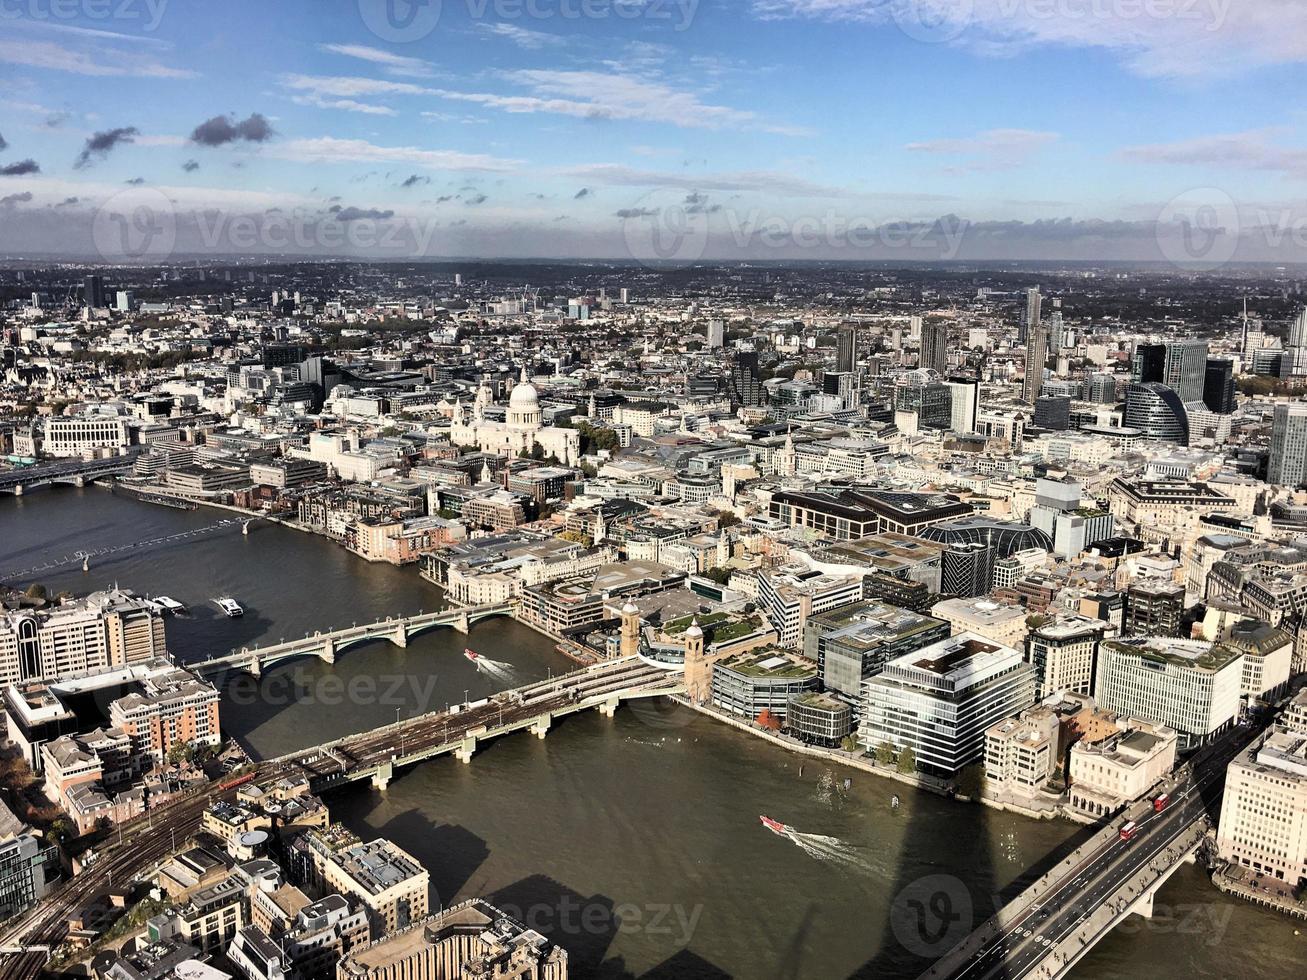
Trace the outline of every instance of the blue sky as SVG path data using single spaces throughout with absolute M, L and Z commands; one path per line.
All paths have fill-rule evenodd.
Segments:
M 949 214 L 973 230 L 950 257 L 1157 257 L 1156 222 L 1216 220 L 1247 259 L 1307 245 L 1307 153 L 1301 135 L 1307 5 L 1299 0 L 840 0 L 448 0 L 410 6 L 407 0 L 0 0 L 0 232 L 0 249 L 79 251 L 99 210 L 155 200 L 187 229 L 197 213 L 294 215 L 297 222 L 406 222 L 407 248 L 427 255 L 625 256 L 662 230 L 690 236 L 688 256 L 881 257 L 889 237 L 870 233 L 851 248 L 847 229 L 926 226 Z M 208 236 L 212 250 L 234 250 L 225 232 Z M 332 252 L 310 232 L 303 250 Z

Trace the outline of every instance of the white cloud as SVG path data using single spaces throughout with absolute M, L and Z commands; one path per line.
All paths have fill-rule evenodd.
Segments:
M 1307 5 L 1298 0 L 988 0 L 750 0 L 755 14 L 768 19 L 792 17 L 855 21 L 901 29 L 907 36 L 924 41 L 965 46 L 985 55 L 1005 56 L 1033 47 L 1052 45 L 1106 50 L 1118 56 L 1130 70 L 1142 76 L 1176 78 L 1234 74 L 1258 66 L 1307 62 Z
M 617 164 L 596 163 L 570 168 L 562 172 L 564 176 L 585 182 L 621 186 L 673 188 L 691 190 L 741 191 L 760 192 L 792 197 L 843 197 L 848 195 L 848 190 L 823 185 L 787 174 L 768 171 L 744 171 L 698 174 L 679 172 L 644 170 Z
M 397 111 L 388 107 L 370 103 L 365 103 L 350 99 L 330 99 L 311 94 L 291 96 L 291 100 L 297 104 L 318 108 L 343 110 L 365 114 L 385 116 L 394 116 L 398 115 Z
M 803 135 L 805 131 L 792 127 L 767 123 L 751 111 L 704 103 L 692 92 L 676 89 L 660 81 L 646 80 L 620 73 L 542 69 L 520 69 L 502 73 L 506 80 L 527 87 L 531 95 L 516 95 L 440 90 L 436 93 L 447 99 L 475 103 L 513 113 L 549 113 L 588 119 L 657 122 L 688 128 L 717 129 L 726 128 L 751 129 L 787 135 Z
M 353 76 L 313 76 L 293 73 L 281 76 L 281 83 L 290 89 L 307 92 L 320 97 L 349 98 L 390 94 L 413 95 L 432 94 L 433 90 L 405 82 L 397 82 Z
M 1307 149 L 1279 146 L 1270 141 L 1276 130 L 1255 130 L 1230 134 L 1219 134 L 1174 142 L 1134 146 L 1122 150 L 1120 156 L 1130 161 L 1168 165 L 1211 166 L 1234 170 L 1268 171 L 1292 178 L 1307 178 Z
M 954 172 L 983 172 L 1012 169 L 1024 163 L 1038 150 L 1059 138 L 1058 133 L 1018 129 L 992 129 L 969 137 L 937 139 L 906 144 L 905 150 L 961 158 L 966 162 L 948 169 Z
M 526 29 L 515 25 L 501 22 L 497 23 L 478 22 L 475 26 L 478 31 L 491 36 L 506 39 L 520 48 L 527 50 L 538 50 L 543 48 L 561 46 L 567 44 L 567 39 L 559 35 Z
M 272 146 L 265 150 L 268 155 L 298 162 L 364 162 L 403 163 L 438 170 L 460 170 L 506 172 L 516 169 L 521 161 L 450 150 L 437 150 L 414 147 L 394 147 L 380 146 L 361 139 L 344 139 L 332 137 L 322 137 L 287 141 Z
M 430 77 L 435 74 L 432 65 L 420 59 L 399 55 L 383 50 L 362 45 L 342 44 L 320 44 L 320 50 L 377 64 L 392 74 L 413 77 Z
M 36 68 L 56 70 L 91 76 L 104 77 L 188 78 L 196 76 L 194 72 L 162 65 L 136 52 L 127 57 L 120 52 L 110 52 L 111 61 L 97 60 L 95 54 L 71 49 L 52 43 L 12 40 L 0 40 L 0 62 Z

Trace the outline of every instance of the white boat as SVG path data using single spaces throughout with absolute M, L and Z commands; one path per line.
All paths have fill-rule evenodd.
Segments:
M 160 612 L 175 615 L 180 615 L 184 614 L 188 611 L 186 606 L 182 603 L 168 596 L 157 596 L 151 602 Z
M 243 615 L 243 608 L 233 599 L 229 597 L 219 597 L 214 600 L 222 612 L 229 617 L 234 618 L 239 617 Z

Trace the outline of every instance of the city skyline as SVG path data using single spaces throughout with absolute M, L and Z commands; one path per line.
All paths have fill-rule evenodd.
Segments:
M 1030 259 L 1165 261 L 1181 267 L 1307 259 L 1307 215 L 1295 201 L 1304 174 L 1292 102 L 1307 54 L 1306 12 L 1290 3 L 1088 4 L 983 0 L 947 5 L 930 0 L 754 0 L 745 4 L 604 2 L 411 4 L 361 0 L 318 10 L 301 1 L 267 9 L 242 2 L 215 7 L 154 2 L 58 7 L 32 1 L 5 7 L 0 63 L 7 87 L 0 108 L 0 251 L 136 261 L 182 254 L 283 254 L 401 258 L 469 256 L 633 259 L 639 261 L 862 259 L 914 261 Z

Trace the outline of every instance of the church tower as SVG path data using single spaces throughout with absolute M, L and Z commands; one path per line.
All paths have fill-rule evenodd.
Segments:
M 787 431 L 787 437 L 783 448 L 776 453 L 775 467 L 777 475 L 784 477 L 794 476 L 796 472 L 796 453 L 791 433 Z
M 620 645 L 620 656 L 625 657 L 634 656 L 639 650 L 640 624 L 641 620 L 639 610 L 633 602 L 628 600 L 621 610 Z
M 701 704 L 709 699 L 711 687 L 711 667 L 705 655 L 704 634 L 695 617 L 685 632 L 684 673 L 687 695 L 692 703 Z

